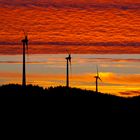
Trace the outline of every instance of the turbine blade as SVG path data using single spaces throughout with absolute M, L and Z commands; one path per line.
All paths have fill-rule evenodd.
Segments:
M 28 42 L 26 45 L 27 54 L 28 56 Z
M 26 35 L 25 37 L 25 41 L 26 49 L 28 49 L 28 36 Z
M 24 36 L 26 36 L 26 33 L 24 29 L 23 30 Z
M 99 77 L 98 79 L 101 81 L 103 80 Z
M 72 65 L 70 60 L 70 70 L 72 73 Z
M 68 52 L 69 58 L 71 58 L 71 54 L 69 50 L 67 48 L 66 50 L 67 54 Z
M 69 60 L 70 66 L 70 70 L 72 73 L 72 62 L 71 55 L 69 55 Z
M 26 47 L 28 51 L 28 43 L 26 43 Z
M 26 47 L 27 53 L 27 57 L 28 55 L 28 35 L 26 33 L 25 40 Z
M 96 64 L 97 74 L 97 76 L 99 76 L 98 67 Z
M 66 51 L 69 55 L 69 52 L 66 48 Z
M 28 51 L 28 40 L 26 40 L 25 44 L 26 42 L 26 48 Z

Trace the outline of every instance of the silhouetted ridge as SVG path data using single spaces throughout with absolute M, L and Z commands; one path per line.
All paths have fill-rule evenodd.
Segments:
M 119 97 L 112 95 L 99 93 L 97 94 L 96 92 L 88 90 L 84 90 L 76 88 L 58 87 L 51 87 L 46 89 L 42 88 L 43 87 L 29 85 L 24 88 L 20 85 L 19 85 L 9 84 L 11 85 L 6 85 L 0 86 L 0 97 L 57 97 L 57 100 L 60 101 L 59 99 L 65 97 L 82 97 L 85 99 L 87 98 L 91 100 L 88 100 L 88 106 L 94 110 L 102 111 L 121 112 L 140 112 L 140 97 L 127 98 Z M 83 100 L 82 103 L 85 103 L 81 106 L 83 107 L 87 105 Z M 77 100 L 76 102 L 78 102 Z

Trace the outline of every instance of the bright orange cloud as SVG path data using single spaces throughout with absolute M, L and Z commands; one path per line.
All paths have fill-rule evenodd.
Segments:
M 112 9 L 102 9 L 98 8 L 94 9 L 86 9 L 64 8 L 60 9 L 51 7 L 17 7 L 18 8 L 4 7 L 0 7 L 1 14 L 0 17 L 0 32 L 1 30 L 0 39 L 0 43 L 1 45 L 0 50 L 0 54 L 17 54 L 21 53 L 21 40 L 23 36 L 22 30 L 25 29 L 28 31 L 29 37 L 29 43 L 34 45 L 30 46 L 30 53 L 64 53 L 66 47 L 71 49 L 73 53 L 113 53 L 140 53 L 139 45 L 140 37 L 140 27 L 139 23 L 140 21 L 140 17 L 139 10 L 134 10 Z M 12 44 L 20 44 L 20 46 L 16 46 L 12 45 L 8 46 L 2 46 L 7 43 Z M 43 44 L 41 45 L 35 45 L 37 44 Z
M 120 84 L 133 84 L 131 85 L 139 84 L 140 82 L 140 74 L 137 74 L 129 75 L 130 74 L 126 75 L 128 74 L 124 75 L 120 74 L 121 75 L 117 74 L 118 75 L 111 73 L 100 73 L 100 74 L 102 78 L 105 83 Z
M 137 91 L 128 91 L 120 92 L 119 91 L 120 95 L 125 96 L 139 96 L 140 95 L 140 91 L 139 90 Z
M 100 73 L 103 82 L 99 82 L 99 88 L 101 92 L 114 94 L 120 96 L 126 96 L 124 97 L 131 96 L 135 96 L 139 94 L 137 93 L 130 94 L 126 91 L 136 91 L 140 90 L 140 75 L 118 75 L 111 73 Z M 28 74 L 27 77 L 27 82 L 28 84 L 39 85 L 45 87 L 54 86 L 58 86 L 62 85 L 65 86 L 65 82 L 66 78 L 65 75 L 61 74 Z M 87 74 L 81 75 L 76 74 L 78 75 L 71 75 L 70 78 L 70 82 L 72 87 L 78 87 L 84 89 L 96 90 L 95 89 L 95 82 L 94 75 L 96 74 Z M 2 72 L 4 73 L 0 73 L 0 77 L 6 79 L 7 79 L 7 83 L 20 83 L 21 85 L 21 74 L 11 73 L 7 73 L 9 74 Z M 13 79 L 15 80 L 10 80 Z M 124 94 L 127 93 L 129 94 Z

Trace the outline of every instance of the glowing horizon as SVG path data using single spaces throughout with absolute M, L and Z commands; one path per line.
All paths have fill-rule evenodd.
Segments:
M 109 55 L 83 55 L 79 54 L 75 55 L 73 53 L 72 58 L 72 73 L 70 77 L 70 87 L 76 87 L 89 90 L 95 90 L 95 81 L 94 77 L 96 74 L 96 66 L 98 63 L 101 78 L 103 82 L 99 82 L 99 91 L 102 92 L 112 94 L 119 96 L 130 97 L 139 95 L 140 88 L 140 72 L 139 74 L 140 67 L 139 62 L 140 64 L 140 59 L 139 55 L 131 55 L 127 54 L 123 55 L 113 55 L 115 54 Z M 27 61 L 27 84 L 39 85 L 44 87 L 57 86 L 66 86 L 66 63 L 65 59 L 66 55 L 59 54 L 57 55 L 48 54 L 46 55 L 29 55 Z M 0 72 L 0 78 L 1 76 L 0 85 L 4 84 L 15 83 L 21 84 L 22 72 L 22 55 L 1 55 L 0 58 L 1 58 L 0 65 L 1 65 Z

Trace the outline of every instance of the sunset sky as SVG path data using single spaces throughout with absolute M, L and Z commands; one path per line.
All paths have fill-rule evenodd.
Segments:
M 38 84 L 45 87 L 59 85 L 65 85 L 65 58 L 66 49 L 70 50 L 74 55 L 73 58 L 74 66 L 72 74 L 73 75 L 71 86 L 95 90 L 95 85 L 94 80 L 91 75 L 95 76 L 96 70 L 95 68 L 98 63 L 100 70 L 104 82 L 101 85 L 101 91 L 115 94 L 123 96 L 131 96 L 140 94 L 140 55 L 140 0 L 0 0 L 0 78 L 0 84 L 10 83 L 13 82 L 20 83 L 22 61 L 21 57 L 22 47 L 21 41 L 24 35 L 22 30 L 28 31 L 29 41 L 29 57 L 30 61 L 27 60 L 31 66 L 28 70 L 29 83 L 34 84 Z M 40 66 L 45 69 L 43 73 L 39 70 Z M 52 71 L 56 68 L 60 71 Z M 58 54 L 58 59 L 54 54 Z M 82 67 L 84 71 L 80 71 Z M 49 68 L 47 71 L 47 64 Z

